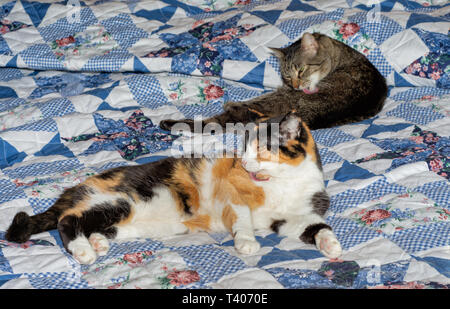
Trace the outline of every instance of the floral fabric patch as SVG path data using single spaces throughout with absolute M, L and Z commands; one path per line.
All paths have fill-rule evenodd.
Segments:
M 353 48 L 363 54 L 367 56 L 376 46 L 375 42 L 364 31 L 357 23 L 351 22 L 346 22 L 342 20 L 336 21 L 327 21 L 319 25 L 316 25 L 307 30 L 309 32 L 319 32 L 323 34 L 327 35 Z
M 173 57 L 172 71 L 182 73 L 189 74 L 197 68 L 203 75 L 212 76 L 220 76 L 223 68 L 223 62 L 225 59 L 236 60 L 257 61 L 256 57 L 254 56 L 245 44 L 240 43 L 238 39 L 249 35 L 258 28 L 265 25 L 254 26 L 250 24 L 237 25 L 240 15 L 238 15 L 225 21 L 214 23 L 201 20 L 195 22 L 192 29 L 186 32 L 179 34 L 172 34 L 166 33 L 160 34 L 160 38 L 168 44 L 169 48 L 165 47 L 157 51 L 150 52 L 145 56 L 150 58 L 159 57 Z
M 201 280 L 200 274 L 194 270 L 188 269 L 186 264 L 183 259 L 175 252 L 163 252 L 146 250 L 133 253 L 129 253 L 122 255 L 103 261 L 99 260 L 83 272 L 83 279 L 87 281 L 89 285 L 98 288 L 116 289 L 129 288 L 157 288 L 162 289 L 185 288 L 192 287 L 192 285 Z
M 141 110 L 136 110 L 126 121 L 118 120 L 108 119 L 99 114 L 94 114 L 95 121 L 100 132 L 92 134 L 86 134 L 70 138 L 62 138 L 68 141 L 75 142 L 92 140 L 95 142 L 85 151 L 85 155 L 95 153 L 102 150 L 117 150 L 124 159 L 131 160 L 143 155 L 163 150 L 168 148 L 172 145 L 172 141 L 179 136 L 168 133 L 152 123 L 151 119 L 145 116 Z
M 107 54 L 120 46 L 116 42 L 112 37 L 110 33 L 101 25 L 94 25 L 89 27 L 84 31 L 69 36 L 54 40 L 50 45 L 56 58 L 61 61 L 75 57 L 86 58 L 94 56 L 101 56 Z
M 374 143 L 387 150 L 386 152 L 374 154 L 354 161 L 354 163 L 360 163 L 382 159 L 389 159 L 393 160 L 390 170 L 404 164 L 422 161 L 426 162 L 430 170 L 447 179 L 450 179 L 450 138 L 437 135 L 437 133 L 431 131 L 423 130 L 416 125 L 411 135 L 408 139 L 386 139 L 382 141 L 378 141 L 375 139 L 371 139 Z
M 404 69 L 405 73 L 423 78 L 435 80 L 437 87 L 448 88 L 450 87 L 450 43 L 449 36 L 439 33 L 435 33 L 415 28 L 412 28 L 426 44 L 430 51 L 426 54 L 420 57 Z
M 362 226 L 375 230 L 380 233 L 391 235 L 395 232 L 428 224 L 446 222 L 450 222 L 450 211 L 440 206 L 422 194 L 417 192 L 410 191 L 404 194 L 395 196 L 385 202 L 377 203 L 374 205 L 354 212 L 350 214 L 350 218 L 354 220 Z
M 174 105 L 186 105 L 199 104 L 204 105 L 218 102 L 223 100 L 225 95 L 225 88 L 213 83 L 212 81 L 205 79 L 200 80 L 200 82 L 193 81 L 192 79 L 179 79 L 178 81 L 170 83 L 167 88 L 167 95 Z
M 5 34 L 11 32 L 17 31 L 17 30 L 29 27 L 31 26 L 18 21 L 11 21 L 7 19 L 4 19 L 0 21 L 0 34 Z

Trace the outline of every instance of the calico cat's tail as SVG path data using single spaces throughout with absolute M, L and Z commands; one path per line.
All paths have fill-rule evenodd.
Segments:
M 20 212 L 16 214 L 11 224 L 7 230 L 5 236 L 6 240 L 13 242 L 21 243 L 25 242 L 29 240 L 31 235 L 50 230 L 58 228 L 57 227 L 59 212 L 56 208 L 52 206 L 46 211 L 37 215 L 31 216 L 24 212 Z

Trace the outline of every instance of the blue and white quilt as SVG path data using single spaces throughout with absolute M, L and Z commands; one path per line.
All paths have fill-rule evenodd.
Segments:
M 0 287 L 6 288 L 450 288 L 450 39 L 450 6 L 446 1 L 432 0 L 349 0 L 327 1 L 274 0 L 270 1 L 238 0 L 207 0 L 49 1 L 1 0 L 0 8 Z M 376 117 L 357 123 L 313 132 L 320 149 L 331 206 L 326 215 L 327 223 L 332 226 L 345 251 L 339 260 L 328 260 L 312 246 L 279 236 L 269 231 L 257 231 L 262 250 L 251 256 L 237 255 L 230 235 L 201 233 L 171 237 L 162 240 L 132 239 L 113 243 L 108 254 L 89 266 L 81 266 L 64 250 L 57 230 L 38 234 L 24 244 L 9 243 L 4 238 L 5 231 L 18 210 L 33 214 L 42 212 L 52 205 L 63 190 L 81 182 L 89 176 L 112 167 L 150 162 L 173 154 L 173 148 L 191 152 L 189 137 L 173 135 L 158 128 L 159 121 L 168 118 L 192 118 L 197 115 L 205 117 L 220 113 L 224 102 L 245 100 L 273 90 L 280 85 L 279 63 L 267 47 L 284 47 L 297 40 L 305 31 L 325 33 L 362 52 L 387 79 L 390 89 L 384 108 Z M 207 148 L 213 141 L 206 135 L 202 142 Z

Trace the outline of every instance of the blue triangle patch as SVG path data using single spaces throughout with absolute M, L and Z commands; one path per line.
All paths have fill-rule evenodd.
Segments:
M 6 67 L 15 68 L 17 68 L 17 59 L 18 55 L 14 56 L 6 65 Z
M 341 168 L 336 172 L 334 176 L 334 180 L 340 181 L 343 182 L 353 179 L 366 179 L 377 176 L 369 171 L 358 166 L 350 163 L 348 161 L 344 161 L 344 162 Z
M 265 62 L 262 62 L 249 72 L 242 78 L 238 81 L 245 83 L 245 84 L 260 88 L 263 88 L 263 84 L 265 67 Z
M 108 104 L 108 103 L 104 101 L 98 106 L 97 111 L 106 110 L 114 110 L 118 111 L 120 110 L 119 108 L 115 108 Z
M 84 93 L 87 94 L 88 94 L 96 96 L 104 100 L 108 97 L 110 93 L 115 87 L 119 85 L 120 81 L 116 81 L 112 86 L 105 88 L 98 88 Z
M 396 72 L 394 72 L 394 78 L 395 86 L 402 87 L 414 87 L 416 86 L 412 84 L 406 80 L 399 74 Z
M 379 125 L 373 124 L 368 128 L 365 131 L 361 137 L 362 138 L 366 138 L 369 136 L 378 134 L 384 132 L 396 132 L 404 129 L 412 125 L 413 124 L 403 123 L 398 123 L 400 124 L 388 125 Z
M 34 152 L 34 156 L 44 156 L 57 155 L 61 155 L 66 157 L 71 158 L 75 157 L 72 151 L 69 150 L 61 141 L 59 133 L 52 138 L 52 140 L 39 151 L 35 153 Z
M 409 28 L 417 24 L 423 23 L 438 22 L 447 22 L 447 20 L 443 18 L 431 16 L 430 15 L 422 14 L 412 13 L 409 18 L 407 23 L 406 28 Z
M 134 57 L 134 72 L 139 72 L 150 73 L 150 72 L 144 64 L 136 57 Z
M 272 24 L 276 24 L 275 23 L 278 19 L 280 15 L 283 11 L 279 10 L 273 10 L 269 11 L 250 11 L 250 13 L 261 18 L 265 21 Z
M 172 6 L 168 6 L 162 8 L 150 11 L 143 9 L 140 10 L 134 13 L 136 16 L 148 19 L 149 20 L 156 20 L 164 24 L 168 22 L 171 19 L 175 12 L 177 8 Z
M 6 141 L 0 138 L 0 168 L 4 168 L 13 165 L 13 164 L 18 162 L 22 162 L 23 160 L 27 155 L 25 152 L 20 152 L 14 147 Z
M 417 256 L 411 256 L 417 260 L 422 261 L 427 263 L 434 268 L 441 274 L 449 278 L 450 278 L 450 260 L 448 259 L 439 258 L 435 257 L 426 257 L 422 258 Z
M 302 3 L 298 0 L 293 0 L 290 4 L 286 9 L 286 10 L 293 11 L 308 11 L 306 12 L 313 11 L 317 11 L 319 10 L 314 7 L 304 3 Z
M 16 98 L 18 97 L 16 93 L 12 88 L 4 86 L 0 86 L 0 98 Z
M 23 0 L 21 1 L 22 5 L 32 21 L 35 27 L 38 27 L 47 13 L 47 11 L 51 4 L 49 3 L 31 2 Z

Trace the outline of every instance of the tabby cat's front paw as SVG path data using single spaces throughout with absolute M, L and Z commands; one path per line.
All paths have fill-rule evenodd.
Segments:
M 257 252 L 260 248 L 260 244 L 256 240 L 240 239 L 235 239 L 234 241 L 236 250 L 240 253 L 249 255 Z
M 169 119 L 165 120 L 162 120 L 159 124 L 160 128 L 164 130 L 170 131 L 175 124 L 179 122 L 180 121 Z
M 241 103 L 232 102 L 228 102 L 223 105 L 223 108 L 226 113 L 227 112 L 233 111 L 239 108 L 243 104 Z

